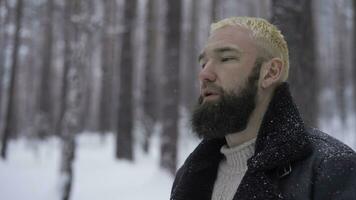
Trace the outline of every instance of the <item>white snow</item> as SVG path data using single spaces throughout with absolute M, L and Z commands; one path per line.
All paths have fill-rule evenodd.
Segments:
M 77 145 L 76 158 L 74 164 L 74 183 L 73 187 L 72 200 L 124 200 L 153 199 L 158 200 L 169 199 L 170 190 L 172 185 L 173 177 L 159 168 L 157 152 L 152 151 L 147 155 L 137 149 L 135 154 L 136 158 L 134 162 L 114 160 L 114 143 L 115 139 L 111 133 L 102 138 L 96 134 L 81 134 L 77 139 Z M 8 200 L 21 200 L 25 199 L 44 200 L 52 200 L 59 199 L 59 184 L 60 178 L 59 173 L 60 147 L 60 143 L 58 139 L 54 138 L 44 141 L 29 141 L 25 138 L 13 141 L 9 145 L 9 155 L 6 161 L 0 160 L 0 189 L 1 199 Z
M 8 200 L 37 199 L 39 200 L 52 199 L 56 192 L 55 184 L 57 176 L 58 160 L 59 156 L 58 151 L 59 144 L 57 140 L 52 139 L 45 142 L 36 144 L 36 141 L 26 141 L 23 139 L 9 143 L 9 152 L 7 161 L 0 160 L 0 189 L 1 199 Z
M 140 142 L 136 142 L 135 147 L 135 162 L 114 159 L 115 145 L 115 138 L 113 134 L 108 134 L 101 136 L 97 133 L 86 133 L 80 135 L 76 138 L 77 146 L 74 164 L 74 180 L 71 200 L 138 200 L 144 199 L 165 200 L 169 199 L 173 178 L 169 173 L 159 168 L 159 154 L 160 138 L 159 134 L 152 135 L 151 146 L 148 154 L 144 153 L 139 146 Z M 60 194 L 60 184 L 61 178 L 59 174 L 60 160 L 60 141 L 56 138 L 47 139 L 46 141 L 30 140 L 27 138 L 21 138 L 10 142 L 9 149 L 8 159 L 4 161 L 0 159 L 0 199 L 9 200 L 21 200 L 25 199 L 36 200 L 59 200 Z M 187 156 L 199 142 L 186 128 L 189 122 L 184 115 L 180 122 L 181 132 L 178 143 L 179 148 L 178 161 L 178 166 L 182 165 Z M 351 118 L 345 131 L 344 137 L 338 137 L 352 147 L 355 139 L 352 135 L 355 129 L 352 122 Z M 335 120 L 329 124 L 321 123 L 322 128 L 328 132 L 333 132 L 333 127 L 340 129 Z M 137 133 L 135 141 L 141 141 Z

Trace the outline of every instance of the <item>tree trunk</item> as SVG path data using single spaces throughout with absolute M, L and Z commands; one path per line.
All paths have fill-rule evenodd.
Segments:
M 4 101 L 7 96 L 5 93 L 6 89 L 5 91 L 4 79 L 6 64 L 6 50 L 8 46 L 9 41 L 9 34 L 5 31 L 9 25 L 10 21 L 10 9 L 8 4 L 6 1 L 0 3 L 0 9 L 2 8 L 7 10 L 7 12 L 5 16 L 4 15 L 4 20 L 1 18 L 0 25 L 1 30 L 0 33 L 0 118 L 4 119 L 3 118 L 3 114 L 4 110 L 3 109 L 3 105 Z M 2 129 L 2 127 L 5 125 L 3 124 L 5 120 L 0 121 L 0 134 Z
M 70 4 L 69 0 L 66 0 L 66 4 L 65 4 L 64 8 L 67 12 L 64 12 L 64 24 L 63 31 L 64 29 L 63 38 L 64 42 L 63 55 L 63 71 L 61 79 L 60 97 L 59 104 L 59 114 L 58 118 L 56 122 L 56 135 L 61 135 L 62 133 L 62 122 L 66 108 L 67 90 L 68 87 L 67 78 L 69 72 L 68 71 L 70 67 L 71 57 L 72 53 L 72 49 L 70 47 L 71 43 L 70 39 L 71 29 L 71 24 L 70 20 L 71 14 L 68 9 L 70 9 Z
M 345 48 L 344 43 L 345 45 L 343 34 L 347 33 L 346 26 L 346 20 L 342 4 L 342 1 L 333 1 L 333 6 L 335 10 L 336 14 L 336 22 L 334 26 L 337 33 L 335 38 L 335 42 L 337 47 L 336 55 L 335 56 L 337 69 L 336 70 L 337 77 L 336 92 L 336 100 L 340 118 L 341 122 L 345 127 L 346 123 L 347 112 L 346 103 L 346 79 L 345 75 L 347 66 L 346 61 L 347 63 Z
M 53 101 L 51 92 L 52 86 L 52 63 L 53 41 L 53 15 L 54 7 L 53 0 L 47 0 L 46 9 L 46 15 L 44 18 L 44 38 L 42 52 L 43 57 L 42 58 L 42 63 L 40 89 L 38 99 L 38 107 L 39 127 L 37 127 L 38 135 L 42 137 L 52 134 L 53 130 L 53 113 L 52 106 L 51 102 Z
M 133 126 L 133 67 L 134 69 L 133 56 L 134 58 L 132 39 L 134 35 L 134 23 L 137 0 L 125 0 L 124 19 L 124 27 L 125 29 L 122 40 L 122 51 L 120 67 L 119 97 L 118 116 L 118 129 L 116 141 L 116 157 L 129 160 L 133 160 L 133 132 L 132 134 Z
M 147 152 L 149 148 L 149 142 L 152 134 L 154 130 L 154 126 L 158 118 L 157 113 L 158 112 L 157 105 L 157 79 L 155 71 L 156 67 L 156 61 L 155 63 L 157 42 L 156 36 L 157 37 L 155 13 L 156 13 L 155 6 L 155 0 L 148 0 L 147 5 L 147 22 L 146 51 L 146 60 L 144 70 L 145 70 L 144 79 L 145 82 L 144 87 L 143 103 L 144 109 L 143 123 L 145 128 L 144 142 L 143 147 L 144 151 Z
M 356 99 L 356 0 L 354 0 L 353 3 L 353 29 L 354 27 L 353 33 L 353 37 L 354 43 L 353 41 L 354 46 L 353 53 L 353 86 L 353 92 L 354 98 L 352 99 Z M 355 102 L 354 107 L 355 111 L 354 114 L 356 115 L 356 104 Z M 355 117 L 356 120 L 356 116 Z M 356 146 L 356 143 L 355 144 Z
M 65 46 L 65 62 L 63 90 L 62 92 L 63 110 L 61 121 L 61 135 L 62 143 L 61 166 L 60 170 L 61 174 L 61 185 L 62 193 L 61 200 L 68 200 L 70 197 L 72 189 L 73 171 L 73 163 L 75 156 L 76 143 L 75 142 L 75 136 L 81 129 L 81 121 L 80 119 L 82 110 L 83 98 L 83 77 L 82 77 L 85 65 L 85 56 L 83 56 L 83 52 L 85 52 L 87 42 L 84 38 L 84 34 L 82 28 L 84 28 L 83 24 L 85 19 L 84 11 L 86 7 L 86 1 L 76 0 L 66 0 L 65 5 Z
M 273 23 L 278 25 L 284 35 L 289 47 L 290 63 L 290 73 L 289 80 L 291 87 L 291 91 L 306 123 L 310 126 L 318 126 L 318 98 L 319 94 L 318 85 L 318 72 L 315 60 L 314 27 L 312 12 L 312 2 L 308 0 L 298 0 L 292 1 L 276 0 L 272 0 L 272 19 Z
M 353 94 L 354 100 L 356 99 L 356 0 L 353 0 L 353 66 L 352 64 L 353 68 Z M 354 125 L 355 127 L 356 121 L 356 106 L 355 100 L 354 102 L 354 113 L 353 111 L 355 121 Z M 354 137 L 354 149 L 356 149 L 356 137 Z M 354 134 L 356 134 L 355 132 Z
M 2 143 L 1 150 L 1 157 L 6 160 L 7 152 L 7 148 L 8 142 L 10 135 L 14 132 L 15 126 L 14 128 L 15 121 L 14 108 L 15 110 L 14 104 L 16 92 L 16 82 L 18 74 L 18 63 L 20 59 L 19 58 L 19 48 L 21 43 L 21 39 L 20 35 L 21 31 L 21 26 L 23 11 L 23 0 L 19 0 L 17 1 L 16 10 L 16 18 L 15 25 L 16 29 L 15 32 L 13 49 L 12 56 L 12 62 L 10 82 L 9 91 L 9 97 L 5 119 L 5 126 L 1 142 Z
M 87 130 L 91 130 L 98 131 L 97 127 L 98 122 L 97 118 L 93 119 L 94 114 L 93 110 L 93 106 L 92 106 L 95 102 L 93 98 L 95 95 L 95 87 L 98 83 L 95 78 L 95 71 L 97 67 L 96 59 L 98 58 L 94 55 L 97 53 L 98 40 L 96 40 L 96 36 L 101 34 L 97 32 L 98 26 L 99 21 L 95 20 L 94 19 L 96 15 L 96 0 L 85 0 L 86 7 L 86 11 L 85 18 L 83 23 L 86 31 L 86 48 L 83 50 L 86 58 L 84 62 L 85 67 L 82 74 L 84 80 L 83 81 L 84 88 L 82 88 L 83 95 L 83 103 L 82 110 L 81 114 L 80 131 Z
M 188 44 L 187 51 L 187 63 L 185 67 L 185 70 L 183 83 L 184 87 L 183 104 L 187 109 L 187 110 L 191 110 L 193 106 L 196 102 L 198 96 L 197 92 L 199 88 L 198 87 L 197 77 L 198 71 L 197 73 L 199 63 L 198 62 L 198 56 L 199 48 L 198 50 L 199 28 L 199 1 L 193 0 L 190 2 L 192 3 L 191 8 L 190 28 L 189 32 L 187 46 Z
M 180 39 L 181 15 L 181 1 L 168 1 L 167 14 L 166 20 L 167 28 L 165 37 L 166 41 L 166 52 L 164 66 L 164 83 L 163 90 L 164 94 L 162 120 L 163 127 L 161 141 L 161 160 L 160 165 L 171 173 L 174 174 L 176 170 L 177 160 L 177 148 L 179 111 L 179 83 Z
M 64 31 L 64 68 L 62 78 L 61 96 L 60 107 L 60 115 L 59 119 L 57 132 L 61 137 L 62 146 L 61 153 L 61 166 L 60 170 L 61 176 L 60 182 L 61 190 L 61 200 L 69 200 L 72 186 L 73 172 L 72 167 L 72 163 L 74 159 L 75 149 L 75 141 L 73 137 L 69 134 L 69 130 L 65 130 L 65 113 L 68 112 L 68 103 L 67 105 L 69 83 L 69 70 L 71 66 L 71 57 L 72 52 L 71 43 L 71 37 L 72 25 L 70 20 L 73 10 L 71 3 L 71 0 L 66 0 L 65 3 L 64 24 L 65 24 Z
M 113 70 L 116 64 L 115 61 L 115 48 L 117 41 L 115 38 L 116 34 L 113 31 L 115 27 L 116 6 L 117 6 L 114 0 L 108 0 L 103 2 L 104 6 L 104 21 L 102 39 L 102 50 L 101 54 L 102 72 L 101 88 L 100 108 L 99 119 L 100 121 L 99 126 L 99 130 L 102 132 L 113 131 L 113 127 L 111 119 L 113 118 L 113 114 L 112 110 L 113 106 Z
M 218 0 L 211 0 L 211 22 L 213 23 L 217 21 L 218 17 L 218 9 L 219 11 L 218 4 Z M 194 2 L 196 1 L 194 0 L 193 0 Z

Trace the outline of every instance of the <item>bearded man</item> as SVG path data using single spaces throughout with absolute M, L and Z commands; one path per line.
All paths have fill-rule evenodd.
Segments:
M 203 139 L 197 147 L 189 156 L 182 167 L 177 172 L 171 193 L 171 200 L 248 200 L 252 199 L 259 200 L 294 199 L 303 200 L 311 199 L 318 200 L 356 200 L 356 154 L 352 149 L 328 135 L 316 129 L 306 127 L 291 96 L 287 82 L 289 67 L 288 47 L 281 32 L 273 25 L 263 19 L 246 17 L 232 17 L 212 24 L 209 38 L 199 58 L 201 69 L 199 76 L 201 87 L 201 95 L 192 116 L 192 127 L 194 132 Z

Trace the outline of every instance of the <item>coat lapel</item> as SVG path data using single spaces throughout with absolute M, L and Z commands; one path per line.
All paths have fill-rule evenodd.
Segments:
M 180 179 L 177 184 L 173 189 L 171 197 L 172 200 L 205 200 L 210 199 L 217 173 L 217 169 L 220 161 L 223 157 L 219 150 L 224 143 L 225 143 L 225 139 L 215 139 L 211 140 L 203 140 L 187 159 L 182 167 L 183 171 L 177 173 L 182 173 Z
M 263 119 L 261 127 L 257 137 L 256 144 L 255 154 L 248 162 L 249 167 L 255 170 L 267 170 L 272 169 L 278 166 L 285 165 L 304 158 L 310 151 L 310 143 L 308 139 L 304 123 L 298 111 L 297 107 L 293 101 L 290 93 L 288 84 L 286 82 L 277 88 L 268 108 Z
M 248 170 L 240 184 L 234 199 L 238 200 L 247 199 L 259 199 L 268 200 L 285 199 L 282 194 L 277 185 L 273 184 L 273 180 L 275 177 L 275 170 L 302 159 L 308 155 L 311 150 L 304 124 L 289 91 L 289 87 L 286 82 L 277 88 L 266 112 L 256 141 L 255 153 L 253 157 L 248 160 Z

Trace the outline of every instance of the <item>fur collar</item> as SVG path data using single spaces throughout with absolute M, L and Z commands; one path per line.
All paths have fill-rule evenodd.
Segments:
M 283 83 L 275 91 L 274 95 L 264 116 L 256 141 L 255 154 L 248 161 L 248 169 L 238 188 L 234 198 L 236 200 L 259 199 L 268 200 L 285 199 L 282 194 L 277 185 L 273 185 L 273 179 L 276 171 L 283 167 L 306 157 L 311 150 L 304 124 L 301 118 L 297 108 L 292 99 L 287 82 Z M 221 146 L 226 143 L 225 139 L 213 139 L 209 140 L 203 140 L 188 158 L 177 176 L 173 187 L 171 200 L 210 200 L 217 173 L 218 165 L 223 156 L 220 152 Z

